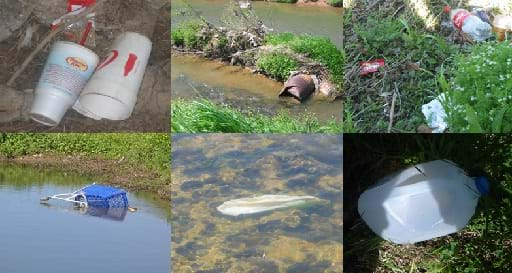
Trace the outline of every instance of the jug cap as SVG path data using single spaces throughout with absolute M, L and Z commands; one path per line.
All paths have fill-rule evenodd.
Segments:
M 480 176 L 475 178 L 475 184 L 477 188 L 481 195 L 485 195 L 489 193 L 490 191 L 490 186 L 487 177 L 483 176 Z

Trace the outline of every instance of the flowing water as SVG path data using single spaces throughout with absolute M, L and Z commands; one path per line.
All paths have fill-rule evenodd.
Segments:
M 297 104 L 279 101 L 278 95 L 284 84 L 269 79 L 260 75 L 256 75 L 242 68 L 191 56 L 173 56 L 171 60 L 172 70 L 172 97 L 185 99 L 204 98 L 221 103 L 230 105 L 244 111 L 255 111 L 270 115 L 274 114 L 281 110 L 286 110 L 293 114 L 313 113 L 321 120 L 327 120 L 333 118 L 341 121 L 342 101 L 331 102 L 318 96 L 302 104 Z M 253 2 L 253 6 L 256 12 L 268 27 L 272 28 L 277 32 L 291 32 L 299 34 L 307 33 L 311 35 L 329 37 L 341 50 L 342 44 L 342 17 L 340 8 L 332 8 L 304 6 L 266 2 Z M 190 0 L 189 3 L 206 19 L 215 24 L 219 24 L 227 1 L 215 0 Z M 176 15 L 185 8 L 182 0 L 175 0 L 172 6 L 172 26 L 178 26 L 184 17 Z
M 341 136 L 327 135 L 224 135 L 220 134 L 190 135 L 173 135 L 172 166 L 172 253 L 173 269 L 177 272 L 291 272 L 342 272 L 343 231 L 342 214 L 342 189 L 343 185 L 342 160 L 343 153 Z M 227 201 L 236 199 L 268 195 L 313 196 L 328 201 L 310 206 L 295 206 L 257 213 L 232 216 L 223 214 L 216 209 Z
M 67 173 L 37 170 L 24 167 L 0 165 L 0 272 L 18 273 L 33 272 L 50 273 L 78 272 L 131 272 L 135 273 L 146 272 L 165 273 L 170 271 L 170 210 L 166 202 L 149 193 L 128 193 L 129 206 L 139 208 L 136 213 L 111 210 L 107 212 L 90 209 L 76 209 L 65 201 L 50 200 L 47 205 L 40 203 L 39 199 L 44 196 L 75 191 L 91 183 L 92 179 Z

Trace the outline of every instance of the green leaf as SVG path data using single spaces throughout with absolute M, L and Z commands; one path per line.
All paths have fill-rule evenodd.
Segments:
M 477 114 L 473 108 L 468 103 L 466 106 L 466 118 L 469 125 L 469 129 L 468 132 L 473 133 L 482 133 L 483 131 L 479 123 Z
M 505 113 L 507 109 L 505 108 L 501 108 L 496 114 L 493 120 L 492 125 L 492 132 L 494 133 L 498 133 L 502 132 L 502 128 L 503 118 Z

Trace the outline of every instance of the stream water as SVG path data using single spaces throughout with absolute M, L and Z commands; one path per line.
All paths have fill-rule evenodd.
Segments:
M 92 179 L 63 172 L 43 171 L 24 167 L 0 165 L 0 214 L 2 218 L 0 222 L 0 272 L 18 273 L 34 272 L 49 273 L 74 272 L 78 273 L 93 272 L 116 272 L 135 273 L 146 272 L 165 273 L 170 271 L 170 210 L 168 205 L 152 194 L 144 193 L 128 193 L 129 206 L 138 208 L 137 212 L 113 211 L 104 212 L 90 209 L 84 210 L 75 209 L 72 205 L 64 201 L 52 200 L 46 205 L 39 202 L 40 197 L 61 193 L 71 192 L 91 183 Z
M 332 118 L 341 120 L 343 103 L 340 101 L 330 102 L 318 96 L 301 104 L 297 104 L 280 101 L 277 96 L 284 84 L 269 79 L 260 75 L 256 75 L 242 68 L 191 56 L 173 56 L 171 60 L 172 72 L 172 97 L 185 99 L 204 98 L 221 103 L 233 106 L 244 111 L 255 111 L 269 115 L 274 114 L 281 110 L 287 110 L 292 114 L 313 113 L 321 120 L 328 120 Z M 253 1 L 253 6 L 256 12 L 268 27 L 272 28 L 277 32 L 291 32 L 299 34 L 307 33 L 311 35 L 329 37 L 340 49 L 342 46 L 342 39 L 341 30 L 342 22 L 341 9 L 320 7 L 302 6 L 269 2 Z M 190 5 L 196 9 L 206 20 L 219 25 L 227 0 L 189 0 Z M 172 23 L 171 27 L 179 25 L 184 17 L 177 15 L 184 7 L 183 0 L 175 0 L 172 6 Z
M 269 273 L 316 272 L 342 272 L 343 228 L 342 218 L 343 208 L 342 137 L 331 135 L 239 135 L 210 134 L 206 135 L 173 135 L 172 166 L 172 253 L 173 269 L 177 272 L 265 272 Z M 216 208 L 224 202 L 234 199 L 258 196 L 265 194 L 309 195 L 328 200 L 328 204 L 303 208 L 291 208 L 235 217 L 221 214 Z

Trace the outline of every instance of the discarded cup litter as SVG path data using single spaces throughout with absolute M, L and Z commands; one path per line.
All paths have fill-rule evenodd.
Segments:
M 35 91 L 35 97 L 30 112 L 30 117 L 37 122 L 50 126 L 55 126 L 59 124 L 66 111 L 73 105 L 84 87 L 91 76 L 99 61 L 98 56 L 92 51 L 84 47 L 74 43 L 61 41 L 54 44 L 52 48 Z
M 73 108 L 80 113 L 88 117 L 98 120 L 103 118 L 113 120 L 124 120 L 130 117 L 137 101 L 137 97 L 142 81 L 151 51 L 152 43 L 148 38 L 140 34 L 132 32 L 126 32 L 117 38 L 114 43 L 110 54 L 100 63 L 91 79 L 85 87 Z

